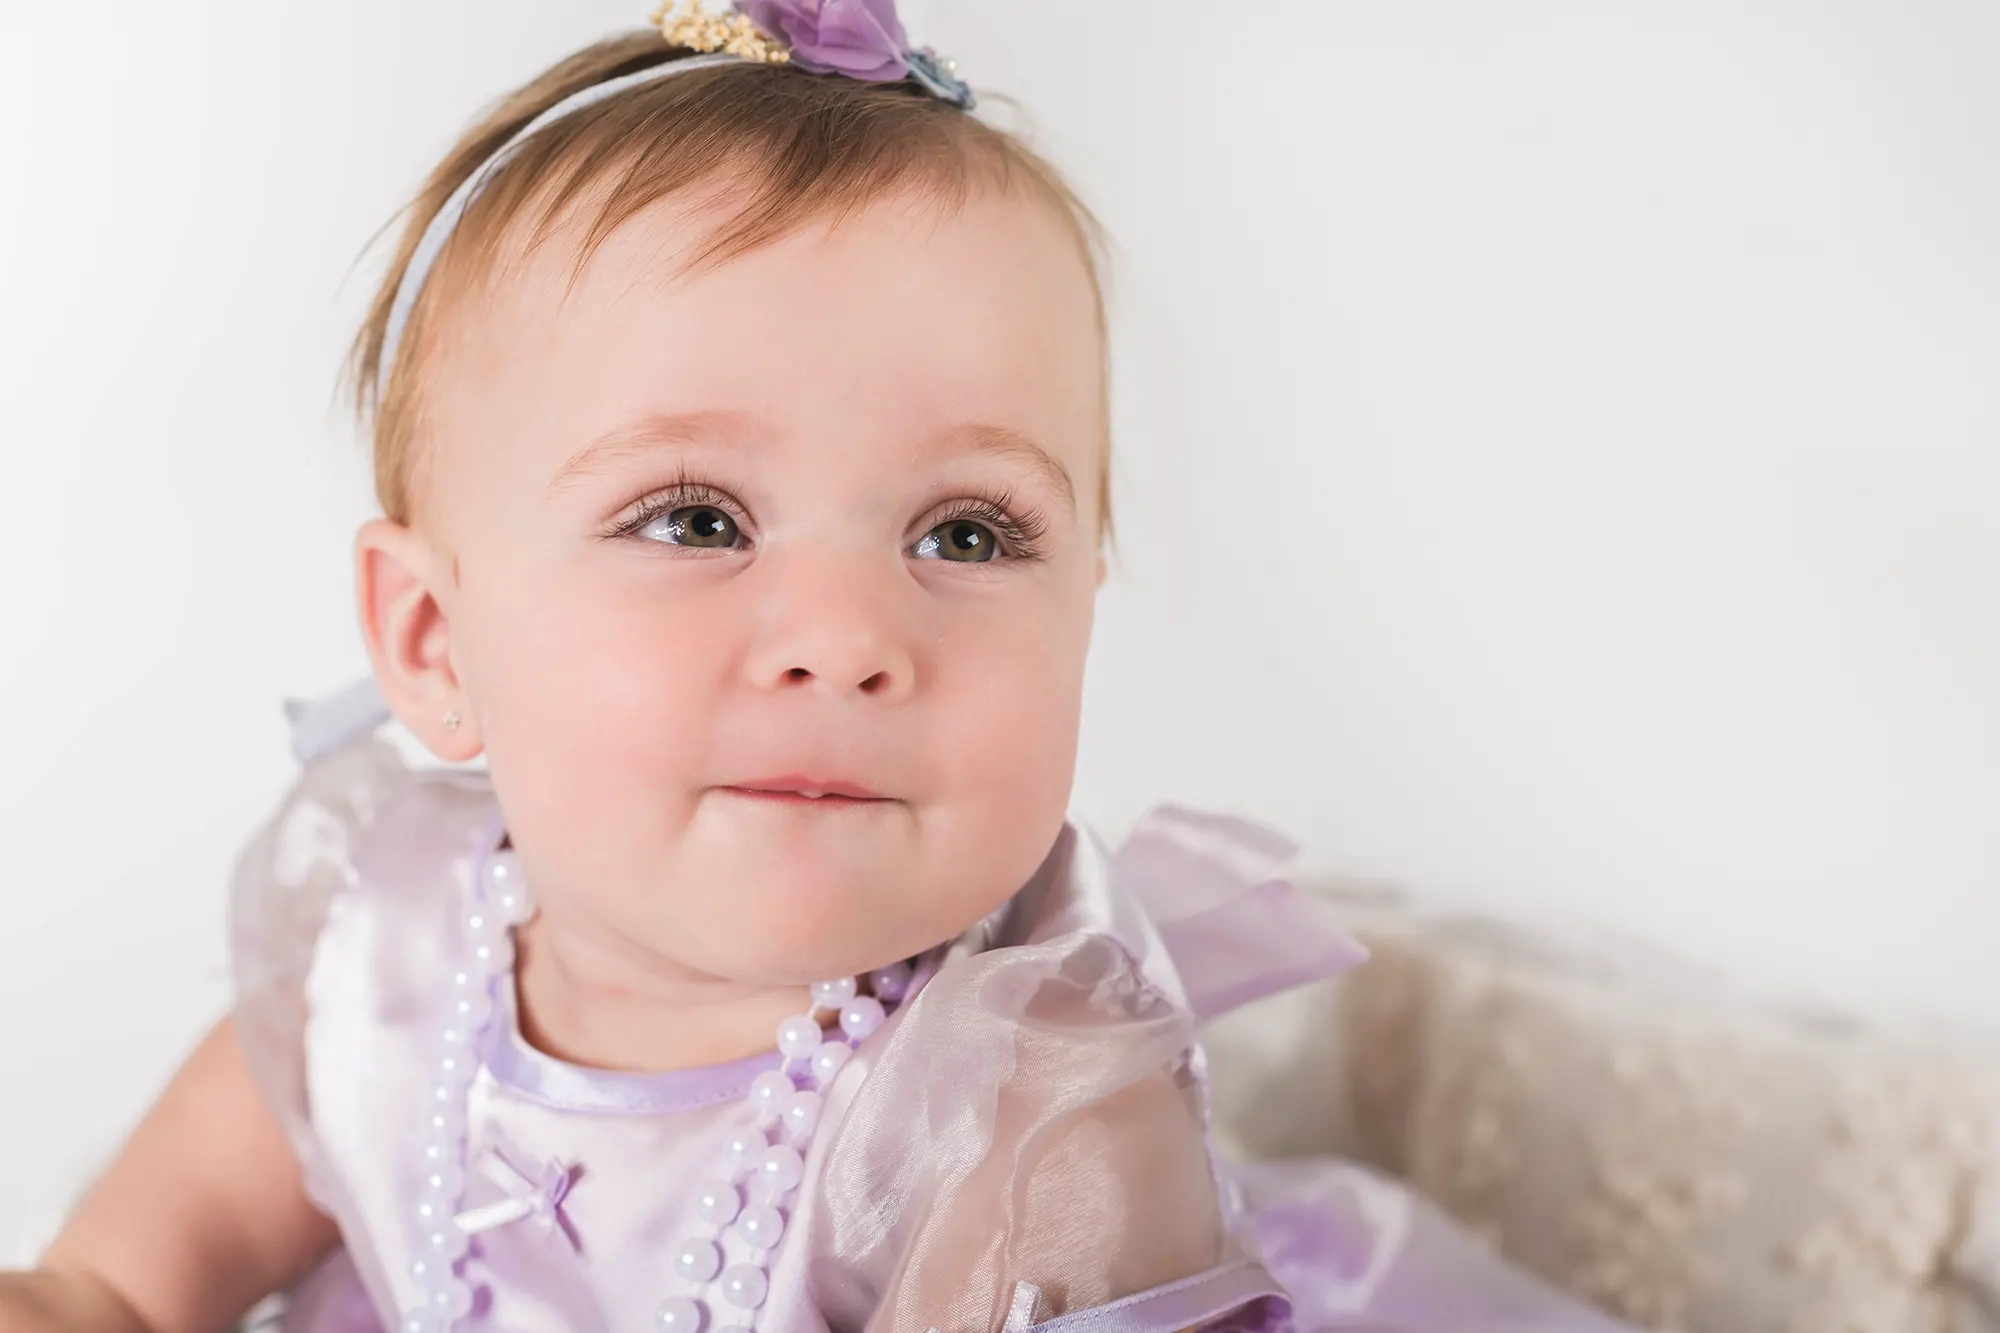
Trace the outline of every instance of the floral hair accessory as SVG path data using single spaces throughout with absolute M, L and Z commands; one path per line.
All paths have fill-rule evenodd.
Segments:
M 790 63 L 813 73 L 842 75 L 862 81 L 885 83 L 910 80 L 938 99 L 968 111 L 976 104 L 972 90 L 957 74 L 955 62 L 939 57 L 931 48 L 912 48 L 896 13 L 894 0 L 739 0 L 725 13 L 710 12 L 700 0 L 667 0 L 652 18 L 669 43 L 700 53 L 721 52 L 757 62 Z

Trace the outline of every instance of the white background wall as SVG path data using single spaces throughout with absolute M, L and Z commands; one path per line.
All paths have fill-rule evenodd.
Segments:
M 1722 964 L 1758 985 L 1901 1013 L 2000 1021 L 2000 303 L 2000 8 L 1985 0 L 1408 1 L 1392 5 L 1310 0 L 909 0 L 910 26 L 1022 101 L 1117 235 L 1123 572 L 1104 597 L 1078 809 L 1114 826 L 1162 796 L 1260 814 L 1305 841 L 1313 867 L 1398 880 L 1513 913 L 1603 923 Z M 650 0 L 354 0 L 318 6 L 247 0 L 0 0 L 0 885 L 0 1258 L 55 1211 L 223 1002 L 221 888 L 233 850 L 289 774 L 277 699 L 336 686 L 363 665 L 348 613 L 346 537 L 368 507 L 360 450 L 331 401 L 333 370 L 366 288 L 349 263 L 474 107 L 578 43 L 640 18 Z

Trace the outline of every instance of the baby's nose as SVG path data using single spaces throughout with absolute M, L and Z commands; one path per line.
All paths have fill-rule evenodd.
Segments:
M 769 613 L 750 663 L 753 684 L 772 690 L 818 690 L 830 695 L 893 702 L 909 696 L 917 681 L 911 631 L 895 580 L 874 569 L 817 570 L 770 589 Z

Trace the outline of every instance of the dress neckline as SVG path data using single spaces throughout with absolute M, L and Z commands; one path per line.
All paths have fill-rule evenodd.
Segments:
M 780 1067 L 782 1057 L 775 1048 L 733 1061 L 676 1070 L 649 1072 L 604 1069 L 578 1065 L 534 1048 L 521 1031 L 515 976 L 510 971 L 496 998 L 496 1021 L 488 1026 L 482 1061 L 496 1081 L 531 1100 L 559 1109 L 622 1114 L 675 1112 L 742 1100 L 757 1074 Z

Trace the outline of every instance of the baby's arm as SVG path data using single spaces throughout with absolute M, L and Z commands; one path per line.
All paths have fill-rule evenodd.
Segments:
M 334 1224 L 308 1203 L 293 1152 L 253 1082 L 230 1018 L 216 1025 L 180 1070 L 103 1177 L 88 1192 L 34 1274 L 0 1276 L 0 1333 L 220 1333 L 265 1295 L 290 1285 L 338 1243 Z

